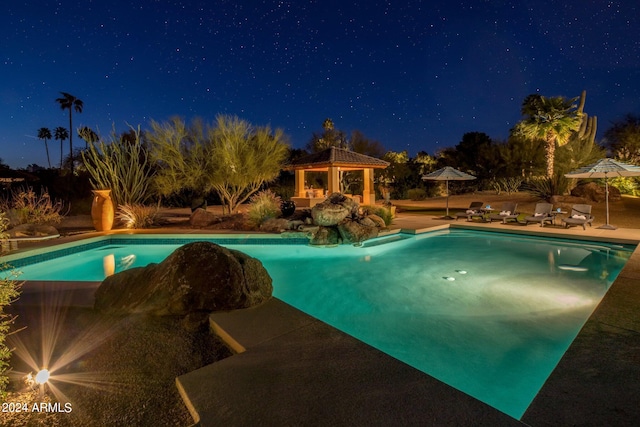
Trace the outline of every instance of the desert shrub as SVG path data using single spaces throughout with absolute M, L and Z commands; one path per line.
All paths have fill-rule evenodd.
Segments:
M 392 220 L 392 216 L 391 211 L 389 208 L 382 206 L 362 206 L 362 209 L 365 214 L 373 214 L 378 216 L 382 218 L 387 226 L 391 224 Z
M 510 195 L 518 191 L 522 185 L 524 180 L 520 177 L 502 177 L 504 178 L 491 179 L 490 182 L 491 187 L 499 194 L 503 191 Z
M 619 189 L 622 194 L 626 194 L 636 196 L 640 196 L 640 187 L 638 184 L 638 179 L 633 177 L 620 177 L 609 180 L 609 184 Z
M 248 214 L 249 221 L 254 225 L 258 226 L 268 219 L 278 217 L 280 214 L 281 198 L 271 191 L 269 190 L 264 190 L 252 196 L 250 199 Z
M 9 219 L 4 211 L 0 211 L 0 240 L 5 240 L 8 236 L 6 232 L 8 228 L 10 223 Z
M 407 195 L 410 200 L 418 201 L 425 200 L 427 197 L 427 193 L 424 189 L 420 188 L 414 188 L 407 191 Z
M 495 191 L 497 195 L 500 195 L 502 190 L 502 186 L 499 180 L 494 178 L 493 178 L 489 180 L 489 184 L 491 188 Z
M 553 186 L 553 180 L 548 178 L 537 178 L 529 180 L 524 187 L 527 192 L 535 196 L 540 199 L 549 201 L 554 194 L 555 194 Z
M 446 192 L 441 191 L 441 187 L 438 182 L 439 181 L 427 181 L 424 188 L 427 194 L 427 198 L 440 197 L 438 196 L 446 195 Z
M 130 127 L 135 135 L 135 141 L 131 142 L 117 136 L 114 129 L 111 134 L 109 143 L 105 143 L 101 140 L 97 142 L 90 142 L 87 149 L 82 154 L 85 166 L 91 177 L 90 181 L 93 189 L 111 189 L 111 197 L 116 205 L 125 204 L 139 204 L 145 202 L 150 195 L 149 186 L 153 172 L 149 165 L 148 155 L 140 140 L 140 128 L 135 129 Z
M 3 401 L 6 394 L 6 387 L 8 383 L 7 371 L 9 370 L 9 362 L 12 350 L 6 344 L 6 338 L 15 317 L 5 312 L 5 308 L 15 301 L 19 295 L 19 289 L 22 284 L 16 281 L 18 273 L 14 272 L 8 277 L 4 278 L 0 278 L 0 397 Z M 10 267 L 2 266 L 0 270 L 10 270 Z
M 283 200 L 287 200 L 296 195 L 294 185 L 276 184 L 278 185 L 270 185 L 270 189 L 277 195 L 281 197 Z
M 542 200 L 550 201 L 552 196 L 564 194 L 568 193 L 569 185 L 569 180 L 563 175 L 556 175 L 551 178 L 533 178 L 523 185 L 523 187 L 526 191 Z
M 147 206 L 140 204 L 124 204 L 117 207 L 116 219 L 123 223 L 126 228 L 131 229 L 149 228 L 157 224 L 159 216 L 159 206 Z
M 15 280 L 18 274 L 17 272 L 13 272 L 7 277 L 0 277 L 0 397 L 4 401 L 8 381 L 7 372 L 9 368 L 9 360 L 11 356 L 11 350 L 6 344 L 6 338 L 9 332 L 10 327 L 13 322 L 13 316 L 5 312 L 5 308 L 19 296 L 19 288 L 22 285 Z M 6 232 L 9 222 L 4 212 L 0 212 L 0 241 L 7 238 Z M 10 267 L 6 265 L 0 265 L 0 271 L 11 271 Z
M 144 135 L 156 173 L 154 181 L 157 193 L 166 196 L 183 189 L 189 189 L 202 196 L 214 191 L 222 201 L 224 211 L 231 213 L 238 211 L 239 206 L 253 196 L 267 183 L 278 177 L 288 152 L 288 148 L 283 131 L 279 129 L 271 130 L 269 126 L 257 127 L 235 116 L 218 115 L 215 123 L 209 124 L 197 119 L 190 126 L 176 116 L 166 123 L 151 122 L 151 130 Z
M 36 194 L 32 187 L 21 187 L 12 191 L 9 199 L 2 201 L 2 208 L 16 225 L 21 224 L 56 224 L 60 222 L 62 218 L 62 212 L 64 208 L 64 203 L 59 200 L 52 200 L 46 189 L 42 189 L 40 194 Z
M 502 189 L 509 195 L 518 192 L 524 180 L 520 177 L 510 177 L 506 178 L 500 178 Z

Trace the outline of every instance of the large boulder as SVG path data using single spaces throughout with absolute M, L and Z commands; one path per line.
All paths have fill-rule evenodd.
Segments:
M 373 214 L 369 214 L 366 218 L 374 223 L 379 229 L 383 229 L 387 228 L 387 226 L 383 218 L 377 215 Z
M 208 226 L 216 222 L 217 218 L 214 214 L 204 209 L 200 208 L 196 208 L 192 213 L 190 217 L 190 226 L 197 228 L 203 228 Z
M 590 182 L 576 186 L 572 191 L 571 189 L 571 195 L 577 197 L 583 198 L 587 201 L 591 201 L 599 203 L 604 202 L 606 197 L 605 191 L 605 187 L 601 186 L 594 182 Z M 617 188 L 609 185 L 609 201 L 617 201 L 621 199 L 621 193 Z
M 272 280 L 260 261 L 239 251 L 231 250 L 209 242 L 195 242 L 180 247 L 161 263 L 128 270 L 107 277 L 96 291 L 95 308 L 106 313 L 146 313 L 154 315 L 186 315 L 190 313 L 219 311 L 245 308 L 257 305 L 269 299 L 273 293 Z
M 377 227 L 377 225 L 375 221 L 369 216 L 365 216 L 365 217 L 358 218 L 357 221 L 360 225 L 368 227 Z
M 373 221 L 370 220 L 366 221 L 366 219 L 361 221 L 352 220 L 347 218 L 340 223 L 337 227 L 343 242 L 344 243 L 360 243 L 364 241 L 378 236 L 378 228 Z
M 341 243 L 340 235 L 337 228 L 332 226 L 332 227 L 319 226 L 311 238 L 309 243 L 312 245 L 336 245 Z
M 347 197 L 340 193 L 333 193 L 324 201 L 316 205 L 312 208 L 311 213 L 314 223 L 321 226 L 335 226 L 348 216 L 356 214 L 358 210 L 358 204 L 354 200 Z

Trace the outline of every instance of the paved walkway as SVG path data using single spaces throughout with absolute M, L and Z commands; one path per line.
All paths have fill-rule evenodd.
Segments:
M 214 425 L 426 425 L 548 426 L 565 425 L 636 425 L 640 420 L 640 317 L 637 308 L 640 304 L 640 249 L 634 254 L 520 421 L 514 419 L 483 403 L 275 299 L 262 306 L 247 310 L 212 314 L 211 327 L 236 351 L 236 355 L 177 378 L 177 385 L 195 419 L 203 426 Z M 422 215 L 402 214 L 393 224 L 407 233 L 450 226 L 625 243 L 640 243 L 640 229 L 604 230 L 531 225 L 447 221 Z

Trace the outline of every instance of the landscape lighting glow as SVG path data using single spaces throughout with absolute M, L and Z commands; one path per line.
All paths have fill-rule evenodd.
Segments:
M 36 374 L 35 378 L 36 384 L 42 384 L 46 383 L 49 379 L 50 378 L 50 374 L 48 370 L 46 369 L 42 369 Z

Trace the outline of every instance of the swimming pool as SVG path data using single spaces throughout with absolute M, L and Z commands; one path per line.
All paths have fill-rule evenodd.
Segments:
M 274 295 L 301 310 L 517 418 L 521 416 L 630 256 L 634 247 L 462 230 L 447 230 L 410 237 L 402 235 L 367 242 L 361 247 L 316 248 L 300 244 L 280 245 L 284 240 L 250 239 L 239 244 L 235 239 L 210 239 L 260 258 L 274 280 Z M 49 254 L 38 254 L 39 263 L 19 266 L 25 280 L 102 280 L 107 272 L 158 261 L 178 246 L 194 239 L 150 239 L 146 236 L 116 236 L 109 239 L 89 242 L 87 247 L 65 249 L 64 256 L 45 261 Z

